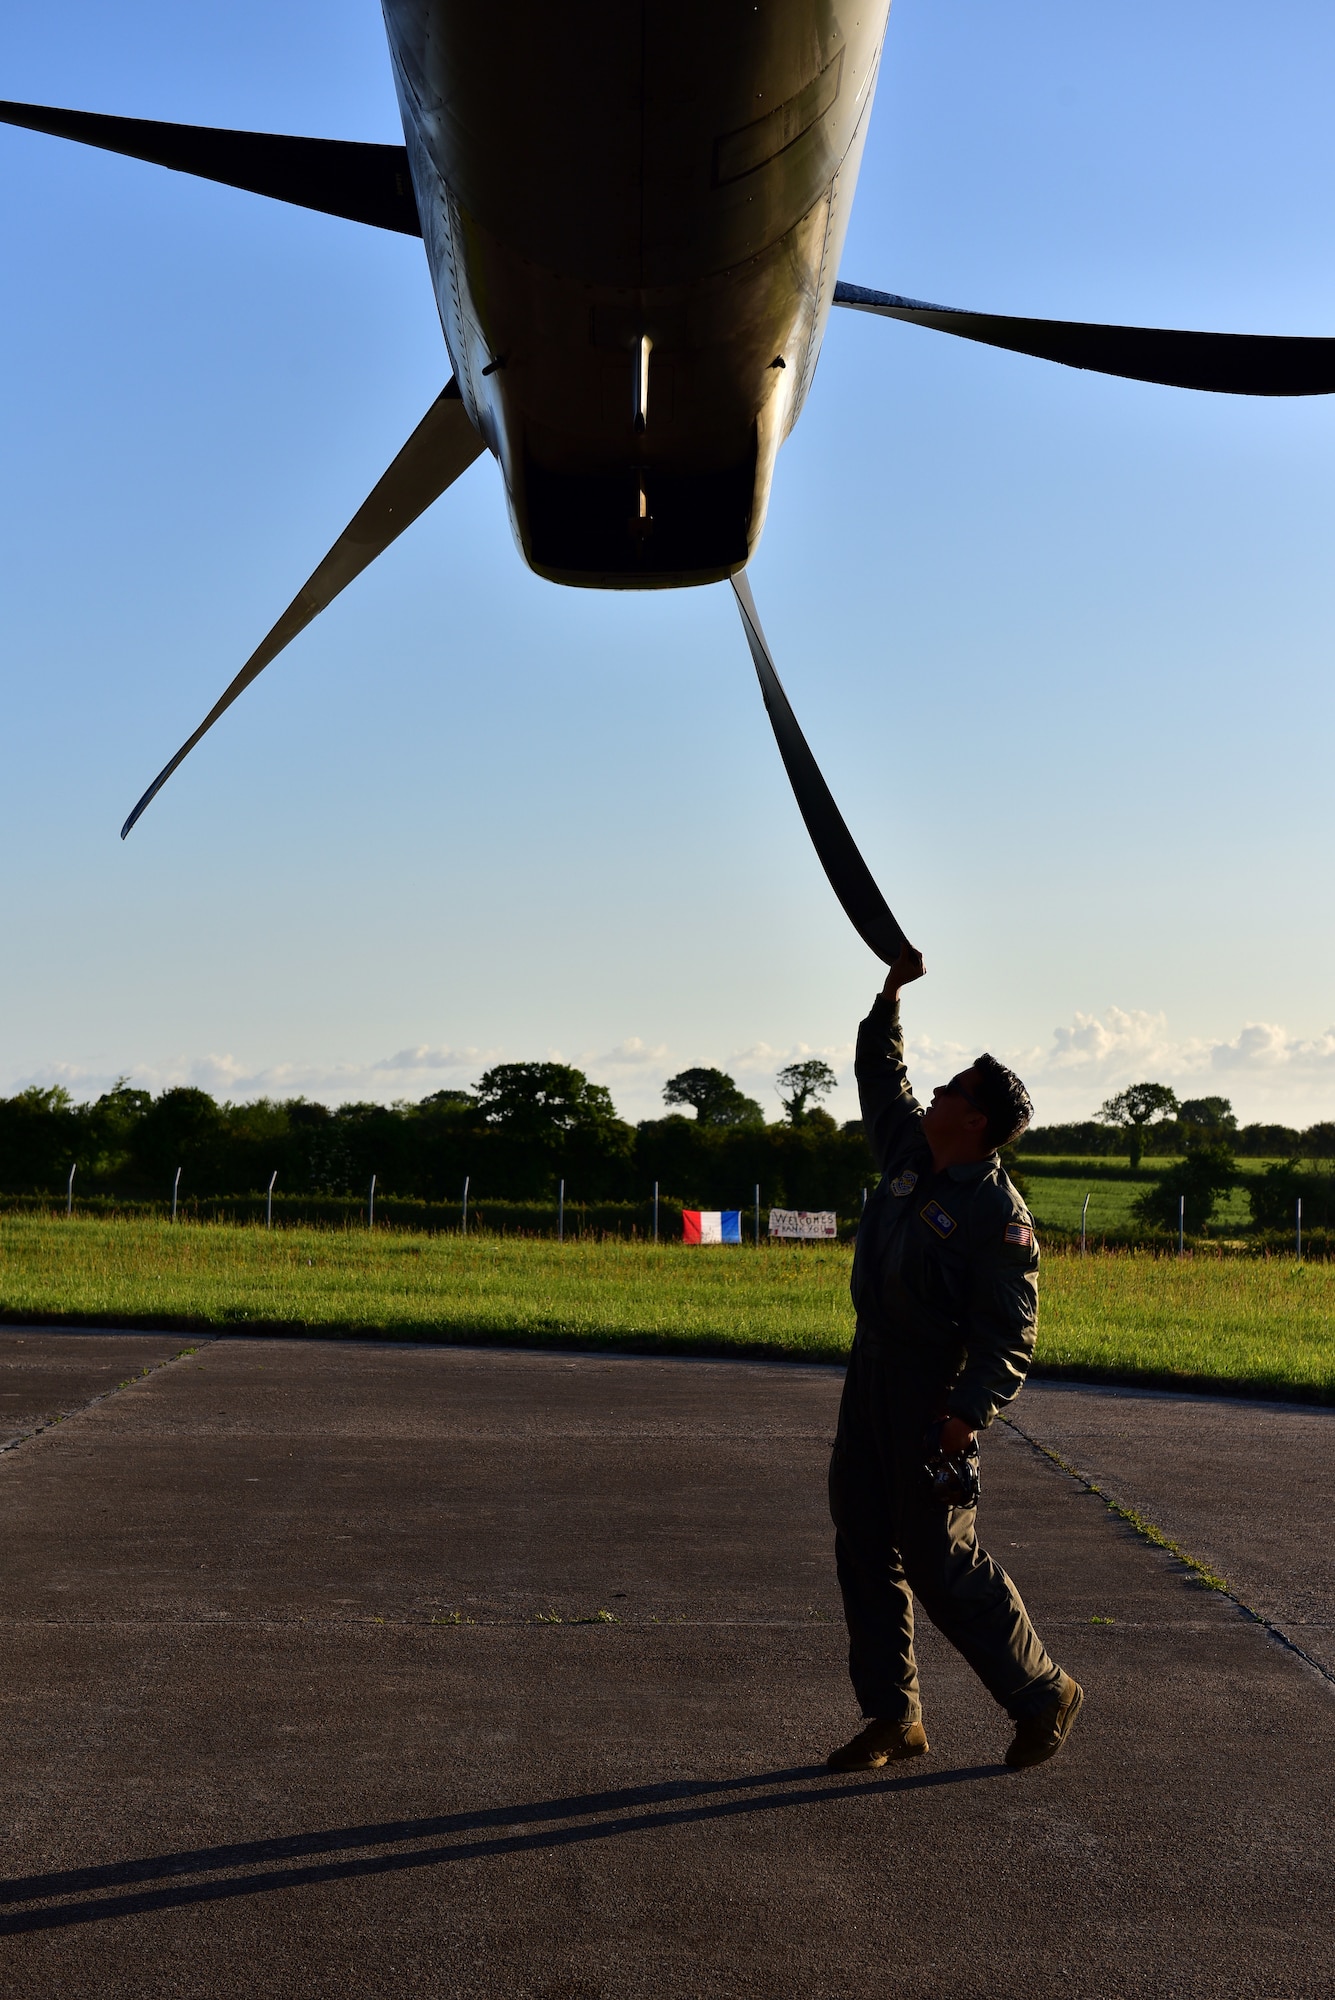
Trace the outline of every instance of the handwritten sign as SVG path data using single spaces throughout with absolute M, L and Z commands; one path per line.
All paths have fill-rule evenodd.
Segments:
M 769 1233 L 771 1237 L 811 1240 L 835 1240 L 837 1236 L 837 1220 L 835 1211 L 809 1211 L 772 1208 L 769 1213 Z

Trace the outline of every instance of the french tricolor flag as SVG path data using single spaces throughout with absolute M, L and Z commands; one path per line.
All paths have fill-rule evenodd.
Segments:
M 688 1244 L 741 1244 L 740 1210 L 718 1211 L 699 1211 L 683 1210 L 683 1243 Z

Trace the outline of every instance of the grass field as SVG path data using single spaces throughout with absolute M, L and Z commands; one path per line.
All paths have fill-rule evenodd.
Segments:
M 0 1317 L 14 1322 L 158 1326 L 204 1331 L 231 1328 L 521 1343 L 621 1345 L 629 1349 L 840 1360 L 851 1336 L 847 1248 L 828 1246 L 696 1249 L 633 1243 L 318 1231 L 0 1216 Z M 1038 1367 L 1098 1379 L 1216 1387 L 1254 1394 L 1291 1394 L 1335 1401 L 1335 1262 L 1297 1267 L 1291 1260 L 1205 1255 L 1179 1260 L 1136 1251 L 1097 1255 L 1049 1254 L 1044 1261 Z
M 1131 1174 L 1129 1155 L 1052 1155 L 1044 1153 L 1021 1153 L 1017 1159 L 1018 1170 L 1025 1175 L 1056 1169 L 1067 1171 L 1093 1168 L 1116 1175 L 1118 1169 Z M 1143 1154 L 1140 1171 L 1152 1177 L 1180 1161 L 1182 1154 L 1165 1155 L 1157 1154 Z M 1284 1155 L 1243 1155 L 1238 1158 L 1238 1165 L 1246 1171 L 1258 1171 L 1274 1164 L 1281 1164 Z M 1312 1160 L 1307 1162 L 1309 1170 L 1318 1171 L 1318 1162 Z
M 1131 1206 L 1149 1185 L 1144 1182 L 1111 1179 L 1083 1182 L 1075 1178 L 1057 1178 L 1026 1172 L 1027 1201 L 1038 1227 L 1079 1232 L 1084 1194 L 1090 1195 L 1087 1223 L 1088 1238 L 1096 1242 L 1102 1233 L 1123 1234 L 1137 1225 Z M 1230 1235 L 1241 1232 L 1250 1224 L 1251 1212 L 1246 1189 L 1235 1187 L 1217 1200 L 1211 1225 L 1212 1233 Z

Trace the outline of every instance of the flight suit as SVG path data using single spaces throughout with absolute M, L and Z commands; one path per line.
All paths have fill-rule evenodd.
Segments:
M 882 1176 L 863 1213 L 851 1277 L 856 1329 L 831 1463 L 830 1504 L 836 1531 L 836 1562 L 850 1639 L 849 1672 L 864 1716 L 909 1723 L 920 1720 L 919 1687 L 913 1649 L 913 1598 L 961 1653 L 999 1703 L 1017 1720 L 1050 1704 L 1059 1686 L 1059 1670 L 1044 1650 L 1013 1583 L 976 1542 L 974 1508 L 951 1505 L 934 1495 L 926 1474 L 925 1432 L 947 1413 L 983 1430 L 1021 1388 L 1034 1349 L 1038 1256 L 1031 1217 L 996 1157 L 936 1172 L 904 1066 L 898 1001 L 880 997 L 859 1030 L 856 1069 L 866 1132 Z

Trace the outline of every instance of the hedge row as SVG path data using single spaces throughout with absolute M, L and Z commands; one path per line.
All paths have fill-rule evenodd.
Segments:
M 563 1227 L 565 1236 L 652 1240 L 655 1226 L 652 1202 L 565 1203 Z M 351 1230 L 368 1227 L 368 1203 L 331 1196 L 282 1195 L 275 1190 L 271 1203 L 274 1228 L 312 1227 Z M 469 1206 L 467 1225 L 469 1233 L 557 1237 L 559 1212 L 554 1204 L 483 1200 Z M 464 1226 L 461 1205 L 376 1197 L 374 1227 L 429 1234 L 460 1234 Z M 177 1213 L 179 1221 L 244 1226 L 264 1225 L 268 1211 L 265 1194 L 180 1200 Z M 95 1195 L 73 1201 L 74 1215 L 102 1218 L 171 1219 L 171 1203 Z M 64 1216 L 66 1205 L 47 1196 L 0 1195 L 0 1212 Z M 658 1206 L 658 1239 L 665 1242 L 681 1240 L 683 1204 L 661 1199 Z M 840 1239 L 851 1240 L 857 1229 L 857 1216 L 838 1217 Z M 753 1240 L 753 1209 L 741 1210 L 743 1241 Z M 762 1241 L 767 1235 L 768 1209 L 762 1204 L 760 1222 Z

